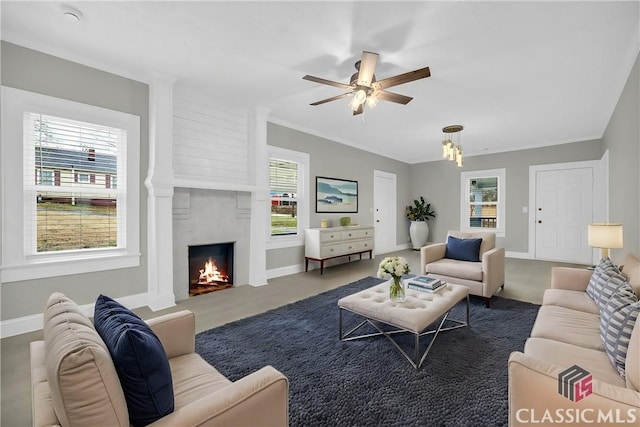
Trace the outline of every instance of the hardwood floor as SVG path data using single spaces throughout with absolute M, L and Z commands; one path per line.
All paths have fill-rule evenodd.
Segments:
M 325 268 L 321 277 L 319 269 L 277 278 L 269 280 L 269 284 L 261 287 L 239 286 L 179 301 L 175 307 L 157 312 L 153 312 L 146 307 L 135 310 L 144 320 L 170 312 L 186 309 L 192 310 L 196 315 L 196 330 L 199 332 L 250 316 L 333 289 L 366 276 L 376 276 L 378 264 L 383 257 L 391 254 L 376 256 L 373 260 L 365 259 Z M 0 340 L 1 362 L 1 413 L 0 424 L 4 427 L 31 426 L 31 407 L 29 357 L 29 345 L 31 341 L 42 339 L 42 330 Z M 574 266 L 569 264 L 507 258 L 505 270 L 505 288 L 495 295 L 503 297 L 540 304 L 544 289 L 549 288 L 551 267 L 555 265 Z M 419 271 L 419 252 L 408 249 L 393 254 L 403 256 L 408 260 L 413 272 Z

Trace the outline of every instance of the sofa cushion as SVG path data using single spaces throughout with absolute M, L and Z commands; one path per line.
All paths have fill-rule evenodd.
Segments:
M 451 259 L 463 261 L 479 262 L 480 260 L 479 256 L 480 248 L 482 242 L 482 238 L 464 239 L 459 239 L 452 236 L 448 236 L 445 257 Z
M 149 424 L 171 413 L 174 409 L 174 397 L 171 372 L 168 359 L 162 344 L 147 324 L 131 311 L 107 296 L 100 295 L 95 304 L 94 322 L 96 329 L 107 345 L 117 371 L 127 403 L 131 423 L 135 426 Z
M 427 273 L 431 273 L 444 276 L 481 282 L 483 279 L 482 263 L 471 263 L 464 261 L 454 260 L 446 258 L 443 258 L 434 262 L 427 264 L 425 268 Z
M 586 290 L 587 294 L 596 302 L 601 311 L 606 304 L 608 300 L 619 287 L 626 283 L 626 280 L 615 265 L 611 261 L 608 257 L 600 260 L 600 261 L 594 270 Z
M 57 292 L 50 295 L 43 314 L 43 324 L 47 386 L 50 390 L 53 407 L 61 425 L 84 426 L 129 426 L 127 406 L 117 373 L 107 348 L 91 322 L 80 310 L 73 300 Z
M 626 285 L 619 289 L 607 302 L 601 313 L 601 335 L 605 349 L 612 363 L 616 368 L 621 377 L 626 378 L 625 367 L 630 338 L 637 319 L 640 312 L 640 303 L 633 290 L 630 286 Z
M 620 265 L 620 269 L 622 274 L 627 280 L 629 284 L 634 290 L 634 291 L 640 299 L 640 258 L 635 255 L 631 253 L 627 253 L 623 259 Z
M 604 351 L 604 347 L 600 335 L 600 330 L 599 325 L 600 319 L 600 315 L 573 310 L 563 307 L 542 305 L 539 310 L 530 335 L 531 337 L 544 338 L 575 345 L 581 347 Z
M 600 314 L 599 307 L 586 292 L 582 291 L 559 289 L 545 289 L 543 296 L 543 305 L 553 305 L 593 314 Z
M 228 386 L 231 382 L 212 366 L 196 353 L 192 353 L 169 359 L 172 375 L 175 397 L 175 407 L 176 411 L 194 402 L 202 397 Z
M 610 363 L 607 354 L 603 351 L 588 349 L 557 341 L 541 338 L 528 338 L 524 347 L 524 353 L 531 356 L 553 363 L 562 367 L 569 367 L 573 365 L 577 365 L 591 373 L 595 379 L 621 387 L 625 387 L 625 382 L 619 375 L 617 371 Z

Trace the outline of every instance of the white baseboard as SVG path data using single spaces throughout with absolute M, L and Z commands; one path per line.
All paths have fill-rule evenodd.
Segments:
M 31 332 L 41 330 L 43 326 L 43 314 L 42 313 L 22 317 L 0 321 L 0 338 L 4 338 Z M 148 293 L 142 293 L 114 299 L 127 308 L 132 309 L 144 306 L 150 306 L 152 303 Z M 78 306 L 82 313 L 89 317 L 93 317 L 95 303 Z
M 267 270 L 266 274 L 268 279 L 275 278 L 288 275 L 299 273 L 305 271 L 304 264 L 296 264 L 298 265 L 293 265 Z M 309 269 L 313 268 L 310 264 Z
M 176 305 L 175 297 L 176 296 L 172 293 L 164 295 L 154 297 L 148 294 L 138 294 L 142 297 L 143 296 L 145 297 L 144 301 L 131 301 L 131 307 L 138 307 L 148 305 L 151 310 L 155 312 L 161 310 L 172 307 Z
M 387 252 L 374 252 L 374 257 L 380 255 L 384 255 L 388 253 L 392 253 L 403 250 L 408 249 L 412 249 L 413 247 L 411 243 L 404 243 L 406 244 L 397 245 L 392 249 Z
M 526 259 L 535 259 L 527 252 L 520 252 L 506 251 L 505 253 L 505 257 L 509 258 Z

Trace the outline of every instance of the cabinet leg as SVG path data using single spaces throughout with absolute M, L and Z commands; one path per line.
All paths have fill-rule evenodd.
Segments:
M 321 275 L 323 274 L 324 260 L 321 260 L 320 263 Z
M 309 262 L 308 258 L 305 258 L 305 272 L 308 272 L 308 262 Z

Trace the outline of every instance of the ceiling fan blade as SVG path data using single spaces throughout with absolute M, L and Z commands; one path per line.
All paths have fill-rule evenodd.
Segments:
M 329 98 L 315 102 L 311 104 L 310 105 L 314 106 L 319 105 L 332 101 L 340 99 L 352 95 L 351 93 L 346 93 L 339 95 Z
M 428 77 L 430 76 L 430 71 L 428 66 L 424 68 L 420 69 L 409 72 L 377 81 L 372 85 L 376 90 L 380 89 L 384 89 L 416 80 Z
M 384 90 L 380 90 L 375 92 L 375 96 L 382 100 L 388 101 L 405 105 L 410 102 L 414 98 L 406 96 L 390 92 Z
M 355 116 L 356 115 L 362 114 L 364 109 L 364 104 L 360 104 L 357 110 L 353 111 L 353 115 Z
M 363 51 L 359 66 L 358 75 L 357 85 L 370 87 L 372 83 L 372 80 L 378 57 L 378 54 L 370 52 Z
M 352 86 L 337 82 L 321 78 L 308 75 L 304 75 L 303 79 L 314 82 L 332 86 L 340 88 L 344 90 L 352 90 L 353 88 Z

